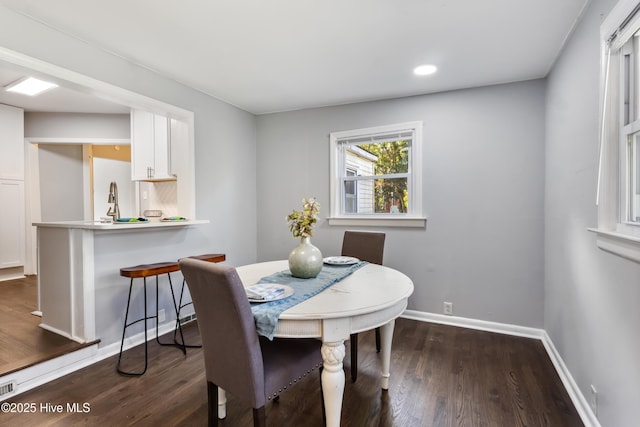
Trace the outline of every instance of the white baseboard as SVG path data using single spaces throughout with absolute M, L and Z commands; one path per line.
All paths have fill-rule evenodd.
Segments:
M 542 339 L 545 331 L 541 329 L 491 322 L 454 316 L 437 314 L 412 310 L 406 310 L 402 316 L 403 318 L 461 327 L 472 329 L 505 334 L 530 338 Z
M 542 340 L 544 346 L 562 381 L 576 408 L 580 415 L 582 420 L 586 427 L 601 427 L 596 415 L 591 408 L 588 401 L 575 382 L 564 362 L 546 331 L 544 331 L 544 336 Z
M 85 344 L 83 343 L 87 342 L 83 340 L 75 337 L 66 332 L 59 329 L 43 323 L 39 323 L 41 324 L 37 325 L 41 328 L 49 331 L 81 344 Z M 31 314 L 35 313 L 37 312 L 31 312 L 33 313 Z
M 586 398 L 577 385 L 550 338 L 545 330 L 541 329 L 499 323 L 446 315 L 437 314 L 412 310 L 406 310 L 401 317 L 414 320 L 429 322 L 472 329 L 492 332 L 537 339 L 541 340 L 555 368 L 585 427 L 601 427 Z
M 23 266 L 18 266 L 20 267 L 16 267 L 6 268 L 0 269 L 0 281 L 6 281 L 24 278 L 25 276 Z

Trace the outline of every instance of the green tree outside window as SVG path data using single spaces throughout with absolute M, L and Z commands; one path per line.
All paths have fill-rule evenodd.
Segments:
M 378 159 L 374 167 L 374 175 L 384 175 L 403 174 L 408 172 L 409 152 L 409 141 L 405 140 L 396 141 L 366 144 L 360 144 L 357 146 L 375 155 Z M 375 179 L 374 194 L 374 204 L 376 213 L 387 213 L 389 212 L 406 213 L 408 208 L 408 197 L 407 178 L 384 177 Z

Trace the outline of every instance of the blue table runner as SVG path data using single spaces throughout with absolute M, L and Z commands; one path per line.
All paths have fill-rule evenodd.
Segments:
M 278 319 L 281 313 L 290 308 L 306 300 L 319 293 L 328 287 L 342 280 L 347 277 L 355 271 L 367 264 L 367 262 L 361 261 L 355 264 L 347 266 L 341 266 L 323 265 L 322 269 L 317 277 L 308 279 L 301 279 L 292 276 L 289 270 L 284 270 L 262 278 L 257 283 L 275 283 L 287 285 L 294 289 L 294 293 L 292 296 L 279 300 L 263 303 L 255 303 L 251 304 L 251 309 L 255 320 L 257 332 L 271 340 L 273 339 Z

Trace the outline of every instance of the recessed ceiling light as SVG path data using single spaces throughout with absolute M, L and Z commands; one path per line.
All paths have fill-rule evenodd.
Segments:
M 424 76 L 432 74 L 436 72 L 438 68 L 434 65 L 428 64 L 424 64 L 426 65 L 421 65 L 415 68 L 413 72 L 417 75 L 422 76 Z
M 26 77 L 19 80 L 5 87 L 5 91 L 11 92 L 18 93 L 30 96 L 34 96 L 39 94 L 45 91 L 59 86 L 53 83 L 48 82 L 31 77 Z

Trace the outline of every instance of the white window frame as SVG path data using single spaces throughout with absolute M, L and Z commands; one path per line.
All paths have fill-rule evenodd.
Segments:
M 388 125 L 330 133 L 330 216 L 328 220 L 329 225 L 348 226 L 366 226 L 415 227 L 426 227 L 426 219 L 423 214 L 422 191 L 422 129 L 423 125 L 421 121 L 415 121 Z M 344 145 L 341 141 L 348 139 L 361 138 L 378 135 L 396 133 L 409 131 L 413 133 L 409 159 L 409 169 L 407 175 L 407 186 L 409 194 L 409 204 L 407 213 L 392 213 L 350 214 L 342 212 L 343 189 L 344 153 Z
M 354 196 L 355 202 L 356 203 L 355 207 L 357 210 L 358 206 L 358 188 L 357 181 L 353 181 L 354 187 L 354 193 L 347 193 L 345 190 L 345 202 L 346 200 L 346 196 L 350 195 Z M 348 167 L 346 168 L 347 176 L 350 176 L 349 173 L 350 171 L 353 175 L 352 176 L 357 176 L 358 173 L 357 170 Z M 345 210 L 346 212 L 346 208 L 345 206 Z
M 597 190 L 598 222 L 597 228 L 588 228 L 597 235 L 596 242 L 599 248 L 636 262 L 640 262 L 640 223 L 628 221 L 629 203 L 629 181 L 630 177 L 628 151 L 628 138 L 640 130 L 640 117 L 636 103 L 640 101 L 637 89 L 631 92 L 635 94 L 629 101 L 631 111 L 635 111 L 625 123 L 624 90 L 625 85 L 623 59 L 629 42 L 640 29 L 640 0 L 620 0 L 605 20 L 601 26 L 601 50 L 602 54 L 601 85 L 601 119 L 600 153 Z M 636 61 L 630 66 L 635 69 L 634 75 L 639 76 L 640 55 L 634 53 Z M 640 84 L 640 79 L 636 78 L 634 84 Z

